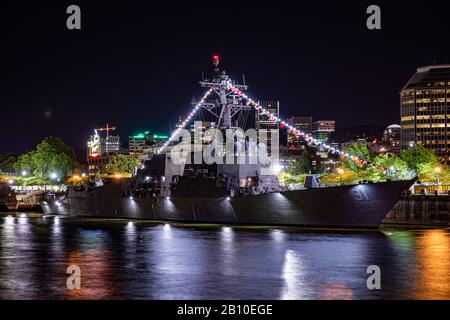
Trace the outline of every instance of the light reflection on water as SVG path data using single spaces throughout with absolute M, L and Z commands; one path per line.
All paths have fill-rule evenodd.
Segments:
M 53 217 L 35 218 L 20 215 L 16 217 L 0 218 L 0 299 L 52 298 L 61 299 L 312 299 L 450 299 L 450 230 L 400 231 L 357 233 L 306 233 L 281 230 L 244 230 L 230 227 L 206 228 L 181 228 L 165 224 L 153 226 L 132 222 L 79 221 Z M 382 290 L 371 291 L 366 288 L 366 267 L 374 264 L 380 266 L 382 274 Z M 78 265 L 81 269 L 81 290 L 69 290 L 66 285 L 68 265 Z

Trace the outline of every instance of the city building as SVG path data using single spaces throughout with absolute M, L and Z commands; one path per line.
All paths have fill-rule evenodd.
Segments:
M 290 125 L 303 132 L 307 134 L 312 134 L 312 130 L 313 118 L 311 117 L 300 117 L 294 116 L 286 119 L 286 122 Z M 297 149 L 302 141 L 302 137 L 297 137 L 296 135 L 292 133 L 288 133 L 287 139 L 288 145 L 289 148 L 293 149 Z
M 95 129 L 93 135 L 91 135 L 88 141 L 88 158 L 99 157 L 108 154 L 116 154 L 120 152 L 120 138 L 118 135 L 112 136 L 107 134 L 106 137 L 101 137 L 98 132 L 98 129 Z
M 290 125 L 294 126 L 295 128 L 304 132 L 311 135 L 312 131 L 313 118 L 312 116 L 306 117 L 301 117 L 293 116 L 291 117 L 286 119 L 286 122 Z
M 414 145 L 422 145 L 426 148 L 435 152 L 440 159 L 450 160 L 450 64 L 444 65 L 433 65 L 418 68 L 416 72 L 403 88 L 400 93 L 401 125 L 401 148 L 407 148 Z
M 96 157 L 88 157 L 88 175 L 94 175 L 98 173 L 101 174 L 106 172 L 106 167 L 107 165 L 113 157 L 115 155 L 109 154 L 104 154 L 104 155 Z
M 129 136 L 128 144 L 128 148 L 129 154 L 138 158 L 144 160 L 155 153 L 169 137 L 167 135 L 155 134 L 151 134 L 150 131 L 145 131 L 134 135 Z
M 392 124 L 385 129 L 383 133 L 383 145 L 390 146 L 392 152 L 398 154 L 399 154 L 401 149 L 400 145 L 401 139 L 401 126 L 396 124 Z
M 88 170 L 88 174 L 92 175 L 105 172 L 106 166 L 110 160 L 112 156 L 118 152 L 120 148 L 120 138 L 117 136 L 106 136 L 105 138 L 101 137 L 98 133 L 99 129 L 94 129 L 94 134 L 90 136 L 87 144 L 88 150 L 87 154 Z M 110 139 L 108 138 L 113 137 Z
M 274 119 L 270 115 L 279 117 L 279 101 L 259 101 L 259 105 L 268 112 L 264 112 L 258 109 L 255 114 L 255 125 L 257 133 L 258 141 L 259 142 L 260 137 L 266 135 L 267 140 L 266 145 L 269 156 L 272 145 L 276 146 L 276 148 L 279 148 L 279 123 Z M 276 134 L 272 136 L 272 130 L 276 130 Z
M 313 137 L 321 142 L 330 142 L 330 136 L 335 130 L 335 121 L 333 120 L 318 120 L 313 122 L 313 127 L 312 131 Z
M 369 148 L 370 143 L 365 139 L 362 138 L 358 139 L 354 139 L 340 143 L 340 148 L 346 148 L 352 145 L 353 144 L 364 144 L 368 146 Z
M 130 155 L 140 155 L 145 153 L 149 151 L 149 146 L 148 142 L 150 139 L 153 140 L 151 135 L 149 131 L 144 131 L 146 132 L 136 134 L 132 136 L 129 136 L 128 143 L 128 150 Z
M 101 138 L 101 145 L 100 149 L 101 149 L 103 153 L 110 154 L 115 154 L 120 152 L 120 136 L 116 135 L 109 135 L 104 138 Z

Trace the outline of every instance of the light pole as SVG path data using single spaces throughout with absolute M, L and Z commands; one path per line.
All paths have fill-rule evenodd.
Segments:
M 441 168 L 438 166 L 437 165 L 434 169 L 434 172 L 436 176 L 437 182 L 437 186 L 439 186 L 439 175 L 441 171 Z

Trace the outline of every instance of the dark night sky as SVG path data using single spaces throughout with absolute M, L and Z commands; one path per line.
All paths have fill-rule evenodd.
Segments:
M 333 4 L 317 1 L 312 4 L 296 4 L 292 1 L 265 2 L 261 1 L 194 1 L 154 3 L 150 1 L 141 2 L 59 1 L 57 5 L 46 5 L 46 1 L 35 1 L 30 4 L 22 2 L 8 6 L 4 14 L 7 24 L 3 45 L 6 80 L 2 78 L 0 153 L 23 152 L 48 135 L 59 136 L 80 153 L 94 127 L 109 123 L 117 125 L 123 140 L 129 135 L 143 129 L 168 133 L 169 122 L 175 125 L 178 115 L 184 115 L 189 108 L 192 96 L 200 97 L 204 90 L 197 85 L 202 72 L 211 73 L 210 56 L 216 53 L 222 55 L 222 67 L 237 80 L 243 72 L 250 87 L 249 94 L 257 99 L 280 99 L 282 116 L 311 115 L 317 118 L 335 119 L 338 127 L 371 124 L 399 123 L 399 91 L 419 66 L 435 62 L 450 63 L 450 25 L 448 1 L 427 1 L 418 6 L 410 1 L 392 1 L 385 3 L 366 1 L 355 2 L 337 1 Z M 82 9 L 82 31 L 71 31 L 66 28 L 66 7 L 77 3 Z M 374 3 L 379 4 L 382 12 L 382 30 L 371 31 L 366 28 L 366 7 Z

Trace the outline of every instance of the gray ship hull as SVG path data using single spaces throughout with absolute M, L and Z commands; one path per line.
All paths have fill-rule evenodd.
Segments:
M 85 193 L 79 196 L 73 195 L 46 203 L 41 206 L 45 214 L 108 217 L 135 218 L 153 220 L 198 223 L 257 225 L 346 228 L 377 228 L 387 213 L 400 198 L 401 192 L 406 190 L 412 185 L 413 181 L 397 181 L 375 184 L 367 184 L 269 193 L 228 199 L 224 197 L 176 197 L 155 199 L 150 197 L 144 198 L 120 197 L 121 186 L 112 187 L 89 194 Z

